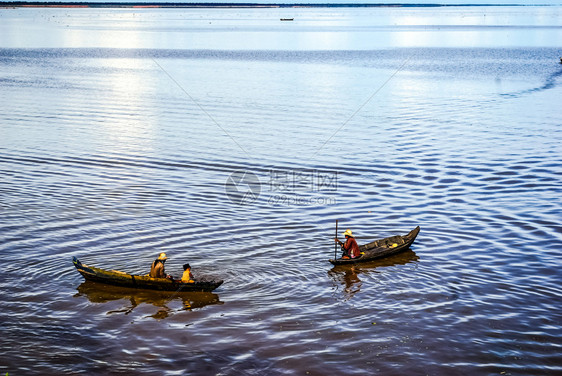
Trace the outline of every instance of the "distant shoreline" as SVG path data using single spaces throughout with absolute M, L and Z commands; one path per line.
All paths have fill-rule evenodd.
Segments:
M 150 3 L 134 2 L 61 2 L 49 1 L 45 2 L 35 1 L 0 1 L 0 8 L 363 8 L 386 7 L 463 7 L 518 6 L 529 6 L 520 4 L 421 4 L 399 3 L 374 3 L 370 4 L 358 3 L 326 3 L 320 4 L 298 3 L 219 3 L 193 2 L 154 2 Z M 544 4 L 533 4 L 533 6 L 544 6 Z

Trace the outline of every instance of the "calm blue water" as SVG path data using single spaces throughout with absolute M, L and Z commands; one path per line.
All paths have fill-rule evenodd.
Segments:
M 0 254 L 4 260 L 0 281 L 0 372 L 13 374 L 420 375 L 561 375 L 562 188 L 561 110 L 562 81 L 560 7 L 453 7 L 421 9 L 0 9 Z M 72 266 L 72 255 L 89 265 L 145 274 L 159 251 L 168 253 L 167 272 L 178 275 L 184 262 L 190 262 L 196 277 L 217 277 L 226 281 L 214 294 L 163 294 L 87 284 Z M 333 268 L 335 220 L 339 219 L 339 233 L 350 227 L 362 242 L 422 227 L 410 252 L 366 265 Z

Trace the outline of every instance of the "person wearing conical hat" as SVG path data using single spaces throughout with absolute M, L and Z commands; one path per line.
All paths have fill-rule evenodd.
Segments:
M 152 264 L 149 276 L 153 278 L 170 278 L 170 276 L 165 273 L 165 269 L 164 264 L 167 259 L 166 253 L 162 252 L 163 253 L 160 253 L 158 257 Z
M 342 234 L 347 238 L 344 244 L 338 239 L 336 237 L 335 241 L 340 244 L 343 252 L 342 257 L 343 259 L 356 258 L 360 256 L 360 252 L 359 247 L 350 229 L 348 229 Z

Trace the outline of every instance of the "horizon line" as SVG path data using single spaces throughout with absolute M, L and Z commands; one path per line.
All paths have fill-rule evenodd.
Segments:
M 13 7 L 32 7 L 67 8 L 327 8 L 334 7 L 332 8 L 387 7 L 509 7 L 540 6 L 557 6 L 553 4 L 469 4 L 415 3 L 309 3 L 302 2 L 288 3 L 265 3 L 243 2 L 234 3 L 214 2 L 164 2 L 160 1 L 150 2 L 129 1 L 107 2 L 77 1 L 0 1 L 0 8 Z

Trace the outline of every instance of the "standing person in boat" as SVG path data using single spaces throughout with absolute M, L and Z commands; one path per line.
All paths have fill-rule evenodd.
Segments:
M 183 265 L 184 271 L 181 280 L 182 283 L 193 283 L 195 282 L 193 278 L 194 278 L 191 272 L 191 268 L 189 263 Z
M 347 238 L 344 244 L 338 239 L 336 237 L 335 241 L 340 244 L 343 251 L 342 257 L 343 259 L 356 258 L 360 256 L 360 252 L 359 247 L 350 229 L 347 229 L 343 235 Z
M 165 268 L 164 264 L 167 259 L 166 253 L 161 252 L 158 257 L 152 264 L 149 276 L 153 278 L 171 278 L 171 276 L 167 275 L 165 272 Z

